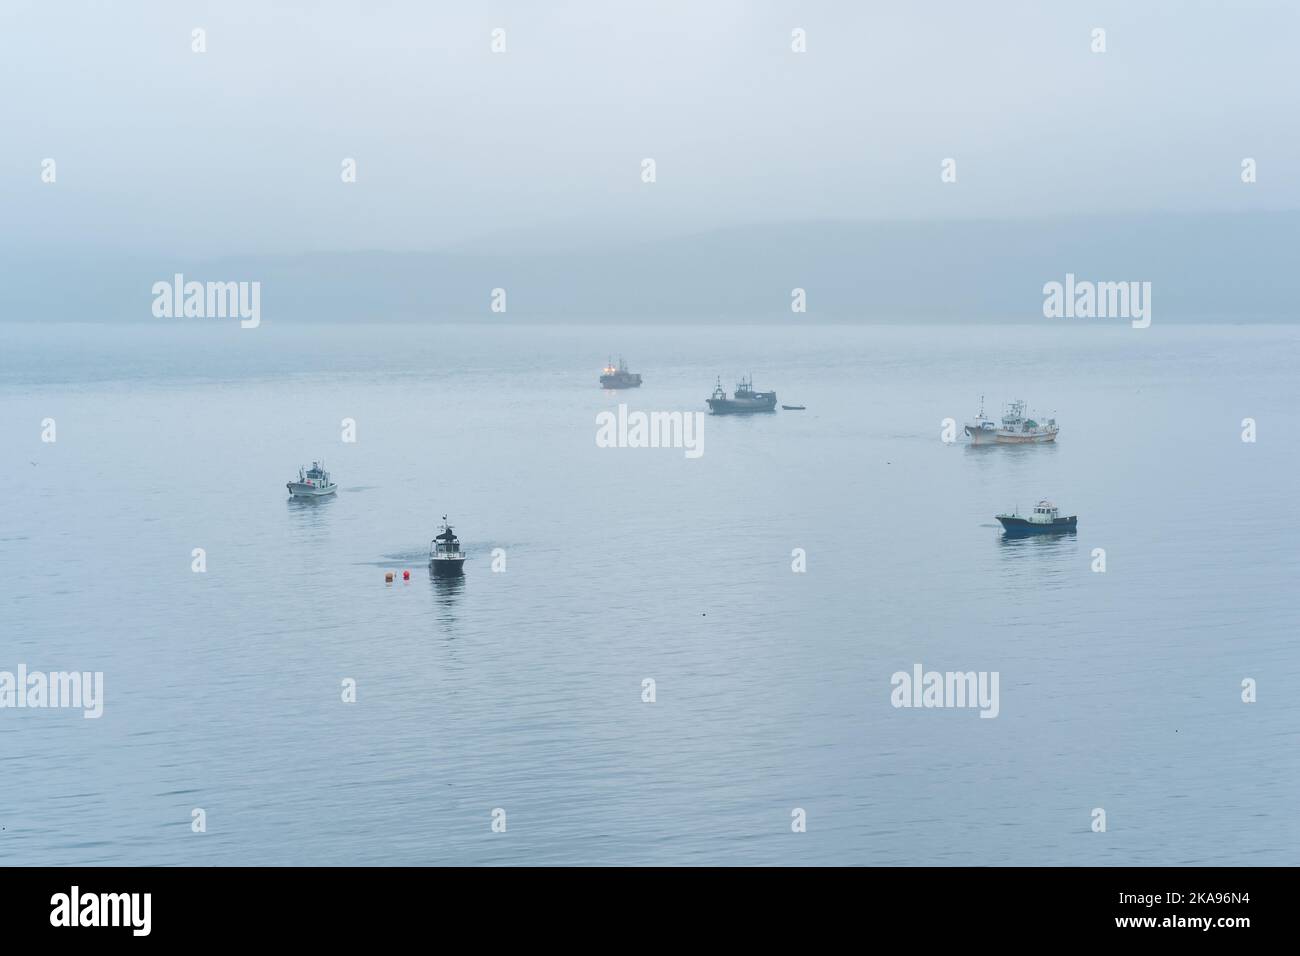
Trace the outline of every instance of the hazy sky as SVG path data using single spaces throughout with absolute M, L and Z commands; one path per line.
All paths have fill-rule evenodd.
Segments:
M 684 2 L 257 2 L 65 2 L 4 0 L 0 10 L 0 231 L 6 250 L 84 249 L 197 256 L 358 249 L 427 249 L 485 240 L 544 245 L 663 235 L 746 223 L 831 218 L 1041 217 L 1073 212 L 1300 208 L 1300 4 L 1289 2 L 775 2 L 727 0 Z M 1258 160 L 1258 183 L 1240 183 L 1241 159 Z M 940 183 L 940 160 L 957 159 L 958 183 Z M 807 30 L 807 54 L 791 53 L 791 30 Z M 344 157 L 358 162 L 358 183 L 339 180 Z M 1092 28 L 1106 28 L 1107 53 L 1090 51 Z M 57 161 L 57 183 L 40 183 L 41 160 Z M 641 183 L 640 162 L 656 159 L 658 182 Z M 507 53 L 490 52 L 491 30 L 506 30 Z M 193 28 L 206 28 L 207 53 L 191 52 Z

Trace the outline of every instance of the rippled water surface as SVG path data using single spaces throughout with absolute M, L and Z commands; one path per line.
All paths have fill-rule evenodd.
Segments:
M 1300 680 L 1297 652 L 1299 331 L 1290 327 L 1154 326 L 852 327 L 301 327 L 0 325 L 0 669 L 103 671 L 105 714 L 0 708 L 0 863 L 232 863 L 1299 864 Z M 594 416 L 624 400 L 636 411 L 701 409 L 715 381 L 746 375 L 807 411 L 706 421 L 700 459 L 673 449 L 598 449 Z M 973 415 L 983 394 L 990 410 L 1015 397 L 1056 415 L 1063 430 L 1056 446 L 978 449 L 940 441 L 941 420 Z M 1000 673 L 1000 713 L 891 707 L 891 674 L 924 668 Z M 1080 522 L 1076 536 L 1004 542 L 992 516 L 1048 495 Z M 450 514 L 470 555 L 463 581 L 431 580 L 426 549 L 442 513 Z M 333 500 L 288 502 L 283 482 L 323 455 L 341 488 Z M 595 380 L 611 350 L 646 377 L 641 390 L 607 394 Z M 1106 809 L 1107 833 L 1091 832 L 1092 808 Z M 192 549 L 206 549 L 207 573 L 191 572 Z M 207 833 L 191 833 L 192 809 L 206 810 Z M 806 810 L 807 833 L 791 833 L 792 809 Z M 1258 703 L 1241 702 L 1244 679 L 1258 681 Z M 1243 418 L 1257 420 L 1258 442 L 1241 441 Z M 342 419 L 356 420 L 357 443 L 340 441 Z M 493 808 L 506 810 L 506 833 L 491 832 Z M 57 442 L 40 441 L 44 418 L 56 420 Z M 807 573 L 791 572 L 794 548 L 806 551 Z M 1093 573 L 1093 549 L 1105 548 L 1107 572 Z M 347 679 L 356 680 L 356 703 L 340 700 Z

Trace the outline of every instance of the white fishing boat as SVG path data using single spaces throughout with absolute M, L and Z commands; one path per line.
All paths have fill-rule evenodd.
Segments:
M 1055 441 L 1059 430 L 1055 418 L 1048 418 L 1041 422 L 1025 415 L 1025 402 L 1021 400 L 1011 402 L 1006 408 L 1000 423 L 986 417 L 981 396 L 981 405 L 977 418 L 965 424 L 965 432 L 973 445 L 1044 443 Z
M 337 489 L 336 483 L 332 482 L 329 472 L 325 470 L 323 462 L 313 462 L 310 468 L 300 470 L 298 480 L 288 482 L 286 486 L 291 496 L 297 498 L 319 497 L 334 494 Z

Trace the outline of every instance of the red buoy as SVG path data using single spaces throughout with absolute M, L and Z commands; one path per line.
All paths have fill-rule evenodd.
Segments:
M 403 581 L 410 581 L 410 570 L 403 570 Z

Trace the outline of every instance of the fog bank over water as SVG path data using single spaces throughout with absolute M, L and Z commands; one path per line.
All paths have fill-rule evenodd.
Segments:
M 793 223 L 709 231 L 675 238 L 524 252 L 481 244 L 444 252 L 346 252 L 209 259 L 109 255 L 89 261 L 17 254 L 0 265 L 0 316 L 9 320 L 146 321 L 224 321 L 204 319 L 154 319 L 150 287 L 181 272 L 187 281 L 260 281 L 264 322 L 340 322 L 544 319 L 564 320 L 753 321 L 1043 321 L 1043 286 L 1073 273 L 1080 281 L 1151 282 L 1153 322 L 1224 321 L 1294 321 L 1292 261 L 1300 234 L 1300 212 L 1227 215 L 1158 215 L 1058 219 L 1049 221 L 845 222 Z M 807 313 L 792 315 L 792 289 L 806 292 Z M 493 289 L 505 289 L 505 313 L 491 312 Z
M 1300 7 L 1272 0 L 1232 3 L 902 3 L 660 2 L 648 6 L 499 0 L 489 5 L 224 3 L 61 4 L 11 0 L 1 9 L 0 320 L 148 320 L 149 287 L 182 271 L 204 281 L 262 281 L 266 321 L 466 318 L 484 314 L 491 288 L 506 288 L 511 316 L 761 319 L 787 315 L 791 288 L 807 289 L 809 319 L 1033 317 L 1042 285 L 1071 271 L 1100 280 L 1152 282 L 1158 318 L 1287 318 L 1286 254 L 1300 234 L 1300 80 L 1294 57 Z

